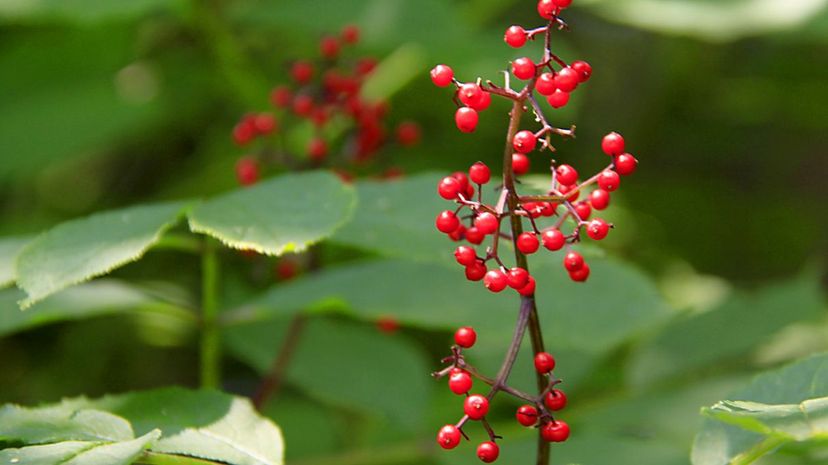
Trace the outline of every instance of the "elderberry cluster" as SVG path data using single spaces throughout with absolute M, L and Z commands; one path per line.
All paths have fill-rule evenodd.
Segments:
M 486 418 L 491 400 L 497 391 L 493 389 L 488 396 L 477 394 L 469 394 L 473 386 L 473 377 L 493 387 L 498 381 L 486 377 L 467 362 L 463 354 L 463 349 L 469 349 L 476 343 L 477 335 L 472 327 L 461 327 L 454 334 L 455 345 L 451 347 L 453 354 L 442 361 L 451 365 L 431 375 L 437 378 L 448 377 L 448 387 L 455 394 L 465 396 L 464 407 L 464 416 L 455 424 L 447 424 L 438 431 L 437 442 L 444 449 L 452 449 L 458 446 L 462 437 L 468 438 L 463 431 L 464 426 L 469 420 L 481 422 L 490 439 L 479 444 L 477 448 L 477 457 L 485 463 L 492 463 L 499 457 L 500 449 L 496 441 L 502 437 L 496 435 L 491 425 Z M 541 436 L 548 442 L 563 442 L 569 437 L 570 429 L 566 422 L 554 418 L 552 413 L 564 409 L 567 404 L 567 397 L 562 390 L 555 388 L 561 381 L 552 374 L 555 364 L 553 356 L 546 352 L 541 352 L 535 355 L 534 364 L 536 371 L 547 379 L 547 388 L 536 397 L 505 385 L 497 388 L 527 402 L 518 408 L 515 415 L 516 420 L 524 427 L 539 427 Z
M 236 176 L 241 185 L 251 185 L 259 180 L 264 163 L 271 162 L 297 169 L 321 166 L 336 150 L 341 156 L 329 163 L 343 179 L 350 180 L 353 176 L 352 169 L 372 162 L 377 154 L 389 141 L 386 121 L 388 106 L 385 101 L 373 102 L 365 99 L 361 92 L 363 84 L 377 66 L 377 60 L 371 57 L 345 58 L 342 50 L 359 42 L 360 31 L 356 26 L 348 25 L 337 36 L 329 35 L 322 37 L 319 44 L 319 56 L 315 60 L 305 59 L 296 60 L 290 66 L 291 85 L 279 85 L 271 91 L 270 102 L 276 111 L 249 113 L 241 118 L 232 131 L 233 140 L 240 148 L 255 145 L 248 155 L 241 157 L 236 164 Z M 304 142 L 304 153 L 289 153 L 286 140 L 276 140 L 286 132 L 288 123 L 297 126 L 309 123 L 312 129 Z M 420 128 L 415 122 L 404 121 L 395 128 L 395 140 L 401 146 L 412 146 L 420 141 Z M 399 168 L 387 167 L 384 174 L 388 177 L 400 175 Z

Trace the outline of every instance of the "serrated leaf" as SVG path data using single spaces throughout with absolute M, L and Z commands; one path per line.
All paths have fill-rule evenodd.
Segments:
M 153 430 L 145 435 L 135 439 L 109 443 L 69 441 L 52 444 L 0 450 L 0 463 L 8 464 L 43 465 L 127 465 L 132 463 L 160 437 L 161 431 Z
M 757 376 L 747 387 L 730 394 L 727 398 L 742 401 L 738 403 L 718 404 L 707 411 L 717 419 L 709 418 L 705 419 L 693 445 L 692 458 L 693 465 L 724 465 L 747 451 L 771 452 L 775 447 L 763 450 L 764 445 L 778 446 L 787 441 L 801 438 L 808 439 L 807 432 L 812 426 L 816 427 L 814 438 L 824 439 L 819 431 L 825 428 L 824 408 L 825 404 L 822 398 L 828 397 L 828 354 L 821 354 Z M 799 409 L 807 403 L 814 411 L 815 417 L 811 418 L 806 411 Z M 730 424 L 722 423 L 719 419 L 726 419 Z M 808 402 L 815 399 L 820 399 L 812 404 Z
M 0 240 L 0 288 L 10 285 L 15 281 L 15 263 L 20 250 L 33 238 L 29 237 L 5 237 Z
M 0 439 L 28 444 L 41 444 L 71 440 L 84 441 L 98 441 L 113 442 L 133 439 L 134 435 L 130 424 L 124 419 L 113 414 L 96 410 L 80 410 L 62 405 L 39 408 L 27 408 L 15 405 L 6 405 L 0 409 Z
M 161 236 L 166 230 L 176 223 L 187 204 L 180 202 L 168 203 L 133 207 L 101 213 L 60 224 L 35 239 L 24 247 L 18 256 L 16 268 L 18 286 L 27 292 L 27 297 L 20 302 L 22 308 L 26 308 L 54 293 L 68 287 L 107 273 L 125 264 L 139 259 Z
M 204 233 L 216 238 L 232 248 L 256 251 L 268 255 L 280 255 L 287 252 L 298 252 L 327 237 L 349 219 L 355 204 L 355 197 L 352 188 L 342 183 L 334 174 L 327 172 L 310 172 L 308 173 L 283 175 L 212 199 L 196 207 L 189 215 L 190 228 L 195 232 Z

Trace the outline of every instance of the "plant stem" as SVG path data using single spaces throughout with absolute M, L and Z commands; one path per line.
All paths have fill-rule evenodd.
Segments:
M 285 339 L 271 368 L 260 384 L 253 398 L 253 403 L 258 410 L 261 410 L 268 400 L 277 394 L 280 387 L 291 358 L 300 340 L 307 320 L 307 316 L 301 313 L 297 313 L 291 320 Z
M 202 297 L 201 301 L 202 327 L 200 346 L 200 369 L 201 379 L 200 384 L 202 388 L 218 388 L 220 384 L 221 345 L 219 327 L 217 323 L 218 309 L 218 290 L 219 266 L 215 241 L 209 238 L 205 238 L 202 251 Z
M 730 463 L 730 465 L 747 465 L 752 463 L 779 447 L 787 441 L 786 439 L 778 437 L 769 436 L 755 446 L 734 458 Z
M 145 452 L 135 463 L 135 465 L 217 465 L 217 462 L 191 457 L 181 455 L 161 454 L 150 452 Z

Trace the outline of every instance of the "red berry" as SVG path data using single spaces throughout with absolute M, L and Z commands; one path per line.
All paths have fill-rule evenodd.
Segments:
M 283 108 L 289 106 L 292 100 L 292 94 L 290 90 L 287 86 L 278 86 L 272 90 L 270 97 L 271 103 L 275 106 Z
M 534 360 L 534 364 L 535 368 L 538 373 L 545 374 L 551 372 L 554 368 L 556 363 L 554 357 L 550 354 L 546 352 L 540 352 L 535 355 Z
M 388 334 L 392 334 L 396 333 L 400 329 L 400 325 L 399 321 L 395 318 L 391 316 L 380 316 L 376 322 L 377 329 L 381 332 Z
M 464 403 L 464 413 L 469 416 L 470 419 L 475 420 L 481 420 L 488 412 L 489 406 L 489 402 L 487 398 L 478 394 L 467 397 Z
M 490 106 L 492 98 L 490 93 L 486 91 L 483 91 L 480 97 L 476 100 L 468 103 L 468 106 L 472 108 L 477 111 L 481 111 L 485 110 Z
M 293 63 L 292 67 L 290 72 L 293 79 L 300 84 L 308 82 L 313 76 L 315 71 L 313 64 L 307 61 L 300 60 Z
M 458 228 L 454 231 L 448 234 L 449 238 L 456 242 L 462 240 L 465 236 L 466 229 L 464 225 L 460 224 Z M 386 172 L 385 179 L 392 179 Z
M 251 120 L 245 118 L 234 126 L 232 134 L 234 142 L 239 146 L 243 146 L 249 143 L 256 135 L 256 130 Z
M 528 405 L 523 405 L 517 409 L 516 416 L 517 421 L 522 425 L 528 427 L 533 426 L 536 424 L 538 417 L 538 411 L 534 406 L 526 404 Z
M 483 278 L 484 286 L 489 290 L 495 293 L 498 293 L 502 291 L 507 287 L 508 283 L 508 279 L 506 275 L 502 270 L 498 269 L 494 269 L 487 272 Z
M 513 146 L 516 151 L 520 153 L 527 154 L 534 150 L 537 142 L 536 136 L 531 131 L 523 130 L 515 134 L 513 141 Z
M 485 276 L 487 272 L 487 268 L 483 262 L 478 259 L 474 264 L 466 267 L 465 272 L 466 277 L 468 280 L 476 282 L 482 280 Z
M 437 216 L 435 224 L 438 230 L 446 234 L 448 234 L 456 230 L 460 227 L 460 221 L 457 217 L 455 213 L 447 210 L 442 212 Z
M 525 287 L 529 282 L 530 275 L 529 275 L 528 271 L 523 268 L 518 267 L 514 267 L 509 270 L 507 274 L 509 288 L 510 287 L 517 290 Z
M 469 327 L 461 327 L 455 332 L 454 337 L 455 343 L 459 346 L 463 348 L 471 348 L 476 341 L 477 335 L 473 328 Z
M 377 65 L 376 59 L 369 57 L 363 57 L 358 60 L 355 67 L 356 71 L 359 76 L 366 76 L 373 72 Z
M 437 443 L 444 449 L 452 449 L 459 445 L 461 438 L 461 434 L 458 428 L 453 425 L 445 425 L 439 432 L 437 436 Z
M 575 271 L 568 273 L 571 279 L 576 282 L 585 282 L 588 278 L 590 274 L 590 269 L 588 264 L 584 263 L 582 267 Z
M 326 156 L 328 152 L 328 148 L 327 144 L 324 139 L 318 138 L 314 138 L 309 141 L 307 149 L 307 153 L 312 160 L 319 161 L 323 160 Z
M 522 27 L 517 25 L 513 25 L 506 30 L 504 37 L 504 41 L 509 45 L 514 48 L 520 48 L 525 44 L 527 40 L 527 36 L 526 32 Z
M 541 211 L 541 215 L 545 217 L 550 217 L 555 215 L 558 204 L 547 202 L 542 202 L 539 204 Z
M 436 66 L 431 70 L 430 74 L 432 81 L 436 86 L 441 87 L 445 87 L 451 84 L 454 77 L 453 69 L 446 65 L 441 64 Z
M 608 223 L 602 219 L 596 218 L 591 221 L 587 226 L 587 234 L 591 239 L 596 240 L 600 240 L 604 239 L 607 235 L 609 231 L 610 227 Z
M 235 168 L 237 179 L 240 185 L 246 186 L 251 185 L 257 182 L 259 178 L 259 169 L 258 162 L 253 157 L 242 157 L 237 162 Z
M 569 165 L 561 165 L 556 169 L 557 176 L 557 180 L 561 185 L 568 186 L 573 185 L 577 183 L 578 175 L 577 171 L 573 167 Z
M 478 114 L 474 109 L 467 107 L 461 107 L 456 111 L 455 118 L 456 125 L 461 132 L 468 133 L 474 132 L 478 123 Z
M 558 7 L 562 9 L 566 8 L 570 6 L 572 2 L 572 0 L 553 0 L 553 3 Z
M 469 172 L 469 179 L 476 184 L 484 184 L 488 183 L 491 177 L 491 173 L 489 167 L 485 164 L 481 162 L 477 162 L 470 167 Z
M 477 259 L 475 250 L 473 248 L 466 246 L 458 246 L 454 253 L 456 260 L 460 265 L 467 266 L 473 265 Z
M 549 422 L 543 425 L 541 432 L 543 439 L 549 442 L 564 442 L 569 437 L 570 431 L 569 427 L 565 422 L 558 420 Z
M 487 441 L 480 444 L 477 449 L 477 455 L 480 460 L 485 463 L 491 463 L 497 460 L 499 453 L 499 447 L 495 442 L 491 441 Z
M 527 284 L 523 287 L 517 290 L 520 295 L 525 296 L 532 296 L 535 292 L 536 286 L 536 282 L 533 276 L 529 276 Z
M 412 121 L 404 121 L 397 126 L 396 135 L 398 143 L 403 146 L 411 146 L 415 145 L 420 141 L 421 135 L 420 128 L 418 124 Z
M 467 175 L 462 172 L 458 171 L 453 173 L 452 173 L 451 177 L 457 180 L 460 184 L 460 192 L 468 192 L 469 182 Z
M 544 231 L 542 234 L 542 241 L 545 248 L 551 251 L 555 251 L 559 250 L 565 245 L 566 239 L 563 233 L 558 229 L 554 228 Z
M 557 89 L 555 82 L 554 75 L 549 72 L 543 72 L 537 79 L 535 83 L 535 88 L 541 95 L 548 96 L 553 94 Z
M 609 192 L 617 190 L 620 184 L 620 176 L 615 171 L 609 170 L 605 170 L 598 176 L 597 182 L 600 188 Z
M 458 91 L 458 97 L 463 104 L 472 108 L 475 108 L 479 103 L 485 93 L 479 85 L 475 83 L 466 83 L 461 85 Z
M 546 98 L 549 105 L 556 109 L 561 108 L 567 105 L 570 99 L 570 94 L 561 90 L 557 90 Z
M 519 79 L 524 80 L 529 80 L 535 76 L 536 69 L 535 65 L 533 61 L 527 57 L 522 57 L 517 59 L 512 62 L 512 71 L 515 76 Z
M 588 81 L 591 76 L 592 72 L 591 65 L 584 61 L 579 60 L 572 63 L 570 67 L 578 73 L 579 81 L 582 83 Z
M 578 252 L 572 251 L 567 253 L 563 261 L 565 269 L 570 272 L 576 271 L 580 269 L 584 266 L 584 260 L 582 256 Z
M 321 39 L 320 44 L 320 52 L 323 57 L 331 59 L 335 58 L 339 53 L 340 49 L 340 45 L 338 41 L 335 37 L 327 36 Z
M 561 410 L 566 406 L 567 402 L 567 398 L 563 391 L 557 389 L 553 389 L 547 393 L 544 399 L 545 404 L 549 409 L 553 411 L 557 411 Z
M 580 190 L 576 190 L 577 184 L 571 185 L 559 185 L 558 190 L 562 195 L 566 196 L 566 200 L 570 202 L 575 202 L 579 198 L 580 194 Z
M 582 201 L 574 204 L 573 206 L 579 219 L 582 221 L 586 221 L 592 213 L 591 210 L 590 203 L 586 201 Z
M 463 188 L 460 181 L 455 178 L 451 176 L 449 176 L 442 179 L 438 186 L 438 193 L 442 198 L 447 200 L 451 200 L 455 199 Z
M 615 166 L 615 170 L 621 175 L 630 175 L 636 170 L 638 162 L 636 158 L 628 153 L 622 153 L 615 158 L 614 162 Z
M 276 129 L 277 124 L 275 119 L 273 115 L 266 113 L 262 113 L 257 115 L 253 119 L 253 125 L 259 134 L 268 134 L 272 132 Z
M 537 10 L 539 15 L 544 19 L 550 20 L 554 15 L 557 9 L 557 7 L 553 0 L 539 0 L 537 6 Z
M 355 25 L 346 25 L 342 30 L 341 35 L 342 41 L 349 44 L 353 44 L 359 41 L 360 33 L 359 28 Z
M 482 233 L 486 235 L 493 234 L 497 232 L 499 228 L 499 221 L 495 215 L 489 212 L 483 212 L 475 218 L 474 222 L 474 226 Z
M 572 92 L 578 86 L 579 80 L 578 73 L 570 67 L 566 67 L 559 71 L 555 78 L 555 83 L 558 89 L 565 92 Z
M 596 210 L 600 211 L 605 209 L 609 206 L 610 198 L 610 194 L 605 190 L 601 189 L 597 189 L 590 194 L 589 199 L 591 206 Z
M 477 227 L 471 227 L 465 230 L 465 237 L 468 242 L 472 244 L 478 245 L 482 243 L 485 238 L 485 234 L 482 233 Z
M 516 242 L 516 246 L 520 252 L 526 254 L 530 254 L 534 253 L 538 250 L 539 246 L 539 241 L 537 237 L 534 233 L 524 232 L 519 235 Z
M 610 156 L 615 156 L 619 155 L 623 153 L 625 148 L 625 142 L 623 137 L 619 134 L 615 132 L 613 132 L 606 135 L 602 140 L 602 149 L 604 153 Z
M 530 167 L 530 161 L 528 157 L 524 154 L 520 153 L 514 153 L 512 156 L 512 168 L 515 175 L 521 175 L 525 174 L 529 171 Z
M 303 94 L 297 95 L 294 99 L 292 109 L 295 114 L 301 116 L 306 116 L 310 114 L 313 110 L 314 102 L 311 96 Z
M 458 395 L 464 395 L 471 389 L 473 382 L 471 377 L 468 373 L 461 369 L 455 369 L 450 372 L 448 384 L 451 391 Z

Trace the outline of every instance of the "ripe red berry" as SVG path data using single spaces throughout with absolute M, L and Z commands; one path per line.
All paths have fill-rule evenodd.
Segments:
M 539 246 L 539 241 L 537 237 L 534 233 L 524 232 L 519 235 L 516 242 L 517 247 L 520 252 L 526 254 L 530 254 L 534 253 L 538 250 Z
M 451 84 L 454 77 L 453 69 L 446 65 L 441 64 L 436 66 L 431 70 L 430 74 L 432 81 L 436 86 L 441 87 L 445 87 Z
M 514 48 L 520 48 L 525 44 L 527 40 L 527 36 L 526 31 L 522 27 L 517 25 L 513 25 L 506 30 L 504 37 L 504 41 L 509 45 Z
M 259 168 L 258 163 L 253 157 L 242 157 L 237 162 L 235 168 L 237 179 L 240 185 L 246 186 L 254 184 L 259 180 Z
M 638 162 L 636 158 L 628 153 L 623 153 L 615 157 L 614 163 L 615 165 L 615 170 L 621 175 L 630 175 L 636 170 Z
M 292 100 L 292 94 L 290 90 L 287 86 L 278 86 L 272 90 L 270 97 L 271 103 L 275 106 L 283 108 L 289 106 Z
M 513 141 L 513 146 L 516 151 L 520 153 L 527 154 L 533 151 L 536 147 L 537 139 L 535 135 L 531 131 L 523 130 L 515 134 Z
M 346 25 L 342 30 L 341 35 L 342 41 L 349 44 L 353 44 L 359 41 L 360 33 L 359 28 L 355 25 Z
M 567 402 L 567 398 L 563 391 L 557 389 L 553 389 L 547 393 L 544 399 L 544 403 L 549 409 L 553 411 L 557 411 L 561 410 L 566 407 Z
M 485 234 L 484 234 L 476 227 L 472 226 L 472 227 L 466 229 L 465 233 L 465 237 L 468 242 L 472 244 L 478 245 L 482 243 L 485 238 Z
M 536 424 L 538 417 L 538 411 L 534 406 L 526 404 L 521 406 L 517 409 L 516 416 L 517 421 L 522 425 L 528 427 L 533 426 Z
M 522 57 L 517 59 L 512 62 L 512 71 L 515 76 L 519 79 L 524 80 L 528 80 L 534 77 L 536 70 L 535 64 L 530 58 L 526 57 Z
M 277 125 L 276 120 L 274 116 L 268 113 L 260 113 L 253 118 L 253 125 L 256 131 L 260 134 L 268 134 L 272 132 L 276 129 Z
M 541 429 L 541 434 L 544 440 L 551 442 L 564 442 L 569 437 L 570 429 L 568 425 L 565 422 L 558 420 L 545 423 Z
M 567 105 L 570 99 L 570 94 L 561 90 L 557 90 L 546 98 L 549 105 L 556 109 L 561 108 Z
M 590 274 L 590 267 L 585 262 L 582 267 L 575 271 L 569 272 L 569 275 L 572 280 L 576 282 L 586 282 Z
M 481 260 L 477 260 L 474 264 L 466 267 L 465 272 L 466 278 L 471 281 L 477 282 L 483 279 L 487 272 L 487 268 Z
M 489 212 L 483 212 L 475 218 L 474 222 L 474 226 L 482 233 L 486 235 L 493 234 L 497 232 L 499 228 L 499 221 L 495 215 Z
M 299 116 L 306 116 L 310 115 L 313 110 L 314 106 L 314 102 L 312 97 L 305 94 L 301 94 L 294 97 L 292 108 L 294 113 Z
M 559 185 L 558 190 L 562 195 L 566 196 L 566 200 L 570 202 L 575 202 L 579 198 L 580 194 L 580 190 L 576 190 L 577 184 L 571 185 Z
M 566 8 L 570 6 L 572 2 L 572 0 L 553 0 L 553 3 L 558 7 L 562 9 Z
M 293 79 L 298 83 L 302 84 L 307 82 L 311 80 L 314 74 L 315 70 L 313 64 L 307 61 L 300 60 L 293 63 L 292 67 L 290 72 Z
M 510 287 L 517 290 L 524 288 L 529 282 L 530 275 L 529 275 L 528 271 L 523 268 L 518 267 L 514 267 L 509 270 L 507 274 L 509 288 Z
M 515 175 L 521 175 L 525 174 L 529 171 L 530 167 L 530 161 L 528 157 L 524 154 L 520 153 L 514 153 L 512 156 L 512 168 Z
M 615 156 L 619 155 L 624 152 L 625 147 L 625 143 L 624 139 L 621 135 L 616 132 L 613 132 L 606 135 L 602 140 L 602 149 L 604 153 L 610 156 Z
M 572 63 L 570 67 L 578 73 L 579 81 L 582 83 L 588 81 L 592 73 L 592 69 L 590 64 L 584 61 L 579 60 Z
M 455 332 L 454 337 L 455 343 L 459 346 L 463 348 L 471 348 L 476 341 L 477 336 L 475 330 L 470 327 L 461 327 Z
M 456 230 L 460 227 L 460 221 L 454 212 L 447 210 L 442 212 L 438 215 L 436 219 L 435 224 L 438 230 L 446 234 L 448 234 Z
M 311 159 L 315 161 L 319 161 L 323 160 L 326 156 L 328 152 L 328 148 L 327 144 L 324 139 L 316 137 L 310 140 L 307 147 L 307 151 L 308 155 Z
M 542 202 L 539 204 L 541 211 L 541 215 L 545 217 L 550 217 L 555 215 L 558 204 L 554 203 L 546 202 Z
M 604 170 L 599 176 L 597 180 L 598 186 L 602 189 L 611 192 L 617 190 L 620 184 L 620 177 L 617 172 L 610 170 Z
M 477 449 L 477 455 L 480 460 L 485 463 L 491 463 L 497 460 L 499 453 L 499 447 L 495 442 L 491 441 L 487 441 L 480 444 Z
M 453 425 L 446 425 L 439 430 L 437 437 L 437 443 L 444 449 L 452 449 L 459 445 L 461 438 L 461 434 L 458 428 Z
M 558 182 L 562 185 L 566 186 L 570 186 L 577 183 L 578 175 L 577 171 L 573 167 L 569 165 L 560 165 L 556 171 L 557 176 L 556 178 Z
M 607 235 L 609 231 L 610 227 L 608 223 L 602 219 L 596 218 L 591 221 L 587 226 L 587 234 L 591 239 L 596 240 L 600 240 L 604 239 Z
M 469 181 L 467 175 L 463 172 L 457 171 L 453 173 L 452 172 L 451 177 L 457 180 L 460 184 L 460 192 L 467 192 L 469 185 Z
M 469 416 L 470 419 L 475 420 L 481 420 L 488 412 L 489 406 L 489 402 L 487 398 L 478 394 L 467 397 L 464 403 L 464 413 Z
M 557 8 L 553 0 L 539 0 L 537 5 L 537 9 L 538 13 L 543 19 L 550 20 L 556 12 Z
M 469 179 L 476 184 L 484 184 L 488 183 L 491 177 L 491 173 L 489 167 L 485 164 L 481 162 L 477 162 L 471 166 L 469 170 Z
M 456 260 L 460 265 L 467 266 L 473 265 L 477 259 L 475 250 L 473 248 L 466 246 L 458 246 L 454 253 Z
M 340 45 L 338 41 L 335 37 L 330 36 L 326 36 L 321 39 L 320 44 L 320 52 L 323 57 L 330 59 L 336 58 L 339 53 L 340 49 Z
M 478 112 L 486 109 L 490 106 L 491 102 L 491 95 L 488 91 L 483 91 L 478 99 L 469 102 L 467 105 Z
M 583 202 L 578 202 L 573 205 L 574 208 L 578 217 L 581 221 L 586 221 L 590 216 L 592 212 L 589 201 L 581 201 Z
M 572 272 L 576 271 L 580 269 L 584 266 L 584 260 L 582 256 L 578 252 L 572 251 L 567 253 L 565 257 L 563 262 L 564 266 L 567 271 Z
M 456 111 L 455 118 L 456 124 L 459 130 L 465 133 L 470 133 L 475 131 L 479 118 L 478 114 L 474 109 L 467 107 L 461 107 Z
M 508 279 L 506 275 L 502 270 L 498 269 L 494 269 L 487 272 L 483 278 L 484 286 L 489 290 L 495 293 L 498 293 L 502 291 L 507 287 L 508 283 Z
M 579 83 L 579 77 L 577 72 L 570 67 L 566 67 L 559 71 L 555 78 L 555 83 L 558 89 L 565 92 L 571 92 L 576 89 Z
M 420 141 L 421 133 L 419 125 L 412 121 L 403 121 L 397 126 L 396 133 L 396 137 L 399 144 L 406 147 L 415 145 Z
M 542 234 L 542 241 L 545 248 L 551 251 L 558 251 L 565 245 L 566 239 L 563 233 L 557 228 L 553 228 L 545 231 Z
M 484 92 L 478 84 L 474 83 L 465 83 L 460 86 L 457 95 L 461 102 L 465 105 L 474 108 L 483 97 Z
M 444 199 L 448 200 L 452 200 L 456 198 L 463 188 L 460 181 L 455 178 L 451 176 L 447 176 L 442 179 L 438 186 L 438 194 Z
M 610 194 L 605 190 L 601 189 L 597 189 L 590 194 L 589 199 L 591 206 L 596 210 L 600 211 L 605 209 L 609 206 L 610 198 Z
M 465 236 L 466 229 L 464 225 L 460 224 L 458 228 L 454 232 L 448 233 L 448 237 L 455 242 L 462 240 Z M 386 172 L 385 179 L 393 179 L 391 176 L 390 178 Z
M 537 79 L 535 83 L 535 88 L 541 95 L 548 96 L 553 94 L 557 89 L 555 82 L 554 75 L 549 72 L 545 72 L 540 75 Z
M 517 290 L 520 295 L 525 296 L 532 296 L 535 292 L 536 286 L 536 282 L 533 276 L 529 276 L 527 284 L 523 287 Z
M 471 376 L 464 370 L 457 368 L 450 371 L 448 384 L 451 391 L 458 395 L 464 395 L 471 389 L 473 382 Z
M 256 131 L 251 121 L 246 118 L 234 126 L 232 134 L 234 142 L 239 146 L 243 146 L 249 143 L 256 135 Z
M 376 322 L 376 326 L 379 331 L 386 334 L 392 334 L 396 333 L 400 329 L 400 325 L 399 321 L 395 318 L 391 316 L 380 316 Z
M 534 360 L 534 364 L 535 368 L 538 373 L 545 374 L 551 372 L 554 368 L 556 363 L 554 357 L 550 354 L 546 352 L 540 352 L 535 355 Z

